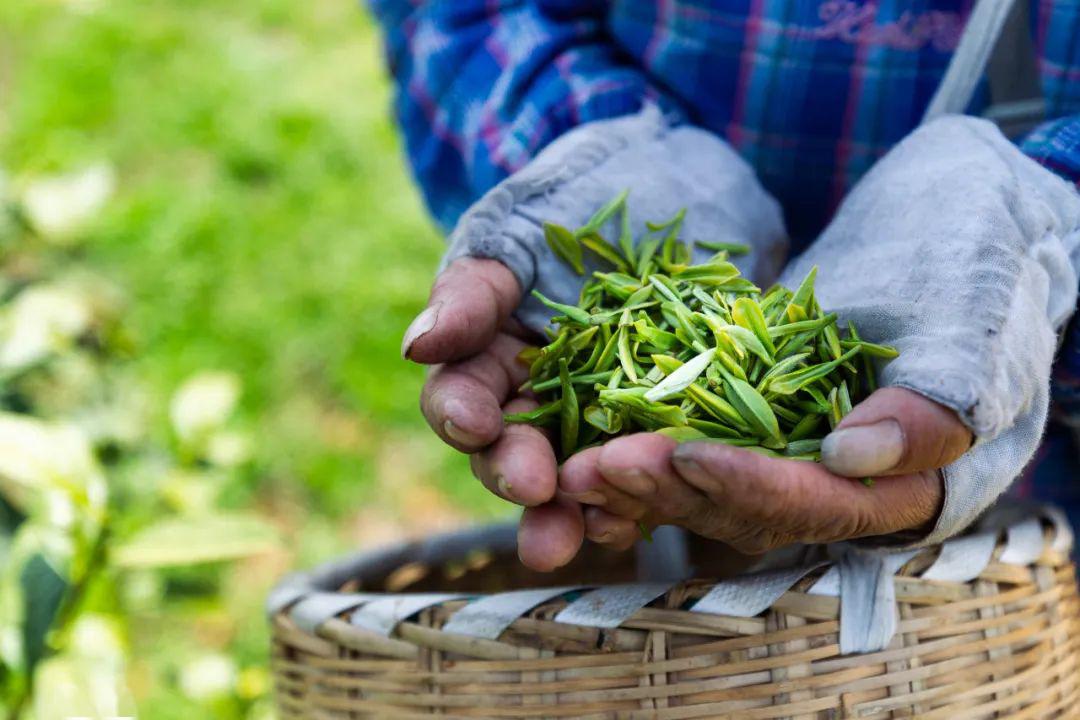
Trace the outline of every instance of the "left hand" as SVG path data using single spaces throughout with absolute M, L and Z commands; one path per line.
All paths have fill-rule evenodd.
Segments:
M 753 555 L 794 543 L 820 543 L 924 529 L 936 519 L 945 496 L 939 469 L 955 460 L 970 447 L 972 434 L 952 411 L 908 390 L 888 387 L 874 393 L 851 412 L 823 442 L 823 463 L 778 459 L 716 442 L 698 441 L 681 444 L 660 434 L 640 434 L 621 438 L 577 454 L 566 462 L 560 473 L 560 491 L 585 506 L 586 538 L 617 549 L 628 549 L 640 536 L 639 521 L 648 526 L 674 524 L 700 535 L 727 543 L 741 553 Z M 870 488 L 855 478 L 874 477 Z
M 402 344 L 403 357 L 431 366 L 421 397 L 421 409 L 430 426 L 447 444 L 470 455 L 472 471 L 489 491 L 524 508 L 519 533 L 519 554 L 525 565 L 545 572 L 567 564 L 578 552 L 584 535 L 580 506 L 557 496 L 557 463 L 551 443 L 541 430 L 527 425 L 504 426 L 503 413 L 527 411 L 537 407 L 534 399 L 517 393 L 516 388 L 528 377 L 527 368 L 515 359 L 526 345 L 530 334 L 511 317 L 521 298 L 521 287 L 509 269 L 497 260 L 463 257 L 451 263 L 436 280 L 427 308 L 411 325 Z

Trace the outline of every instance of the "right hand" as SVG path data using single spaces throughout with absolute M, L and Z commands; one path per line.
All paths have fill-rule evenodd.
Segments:
M 526 566 L 546 572 L 567 564 L 577 553 L 585 534 L 580 504 L 557 494 L 558 465 L 552 444 L 541 430 L 527 425 L 504 426 L 503 413 L 529 410 L 537 406 L 533 398 L 517 394 L 517 389 L 528 377 L 528 369 L 515 358 L 528 345 L 531 334 L 510 316 L 521 300 L 522 289 L 510 269 L 496 260 L 463 257 L 453 262 L 436 279 L 427 306 L 406 330 L 401 352 L 406 359 L 432 366 L 421 396 L 421 410 L 433 430 L 452 447 L 470 454 L 473 473 L 494 494 L 525 507 L 518 533 L 519 557 Z

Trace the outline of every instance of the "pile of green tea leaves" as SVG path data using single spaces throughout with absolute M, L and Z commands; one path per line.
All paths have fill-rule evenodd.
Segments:
M 647 234 L 634 246 L 624 192 L 576 231 L 546 223 L 545 236 L 555 254 L 584 276 L 587 257 L 608 270 L 593 272 L 582 288 L 577 305 L 560 304 L 534 291 L 535 297 L 556 312 L 547 347 L 526 349 L 518 359 L 530 366 L 530 378 L 521 389 L 533 392 L 542 404 L 537 410 L 505 416 L 507 422 L 557 428 L 557 445 L 562 458 L 616 436 L 641 431 L 659 431 L 681 440 L 706 438 L 780 457 L 818 460 L 822 438 L 864 397 L 876 388 L 874 360 L 897 357 L 895 349 L 862 341 L 853 325 L 839 329 L 836 315 L 823 312 L 814 295 L 815 266 L 794 292 L 778 285 L 764 293 L 741 275 L 728 256 L 748 252 L 746 246 L 696 241 L 696 245 L 716 253 L 702 264 L 691 264 L 691 247 L 680 238 L 684 212 L 661 224 L 647 224 Z M 616 243 L 609 243 L 600 232 L 612 224 L 619 230 Z

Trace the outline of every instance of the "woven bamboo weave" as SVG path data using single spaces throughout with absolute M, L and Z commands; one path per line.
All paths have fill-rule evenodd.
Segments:
M 687 610 L 714 585 L 708 580 L 681 582 L 613 627 L 594 627 L 553 620 L 576 596 L 565 592 L 520 615 L 495 639 L 443 632 L 444 624 L 478 597 L 520 588 L 633 582 L 633 558 L 592 548 L 556 576 L 531 574 L 516 561 L 512 528 L 497 527 L 394 548 L 285 581 L 272 608 L 273 662 L 279 716 L 286 720 L 330 720 L 364 718 L 604 718 L 673 720 L 677 718 L 943 718 L 1080 719 L 1080 605 L 1074 568 L 1047 522 L 1041 552 L 1032 562 L 1003 561 L 1004 533 L 980 575 L 967 583 L 922 579 L 941 549 L 926 549 L 909 560 L 894 577 L 899 629 L 886 650 L 847 657 L 839 651 L 840 598 L 808 592 L 827 569 L 820 566 L 785 591 L 765 612 L 753 617 L 730 617 Z M 401 620 L 389 632 L 376 632 L 350 623 L 352 607 L 371 597 L 406 597 L 425 592 L 462 593 Z M 302 627 L 290 611 L 296 600 L 315 591 L 332 614 L 311 627 Z M 708 567 L 708 548 L 698 548 L 697 567 Z

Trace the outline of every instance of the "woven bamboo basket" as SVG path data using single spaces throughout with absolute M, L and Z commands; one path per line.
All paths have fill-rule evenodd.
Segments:
M 570 566 L 553 575 L 531 574 L 516 561 L 514 527 L 494 526 L 401 545 L 285 578 L 267 600 L 273 634 L 273 670 L 281 719 L 410 718 L 946 718 L 1080 718 L 1080 610 L 1074 566 L 1069 561 L 1072 533 L 1053 511 L 917 552 L 892 556 L 876 595 L 887 595 L 893 626 L 877 651 L 846 655 L 841 650 L 847 604 L 842 563 L 817 563 L 717 580 L 697 580 L 668 584 L 634 583 L 634 556 L 589 548 Z M 689 549 L 699 576 L 725 574 L 715 563 L 716 547 L 700 544 Z

